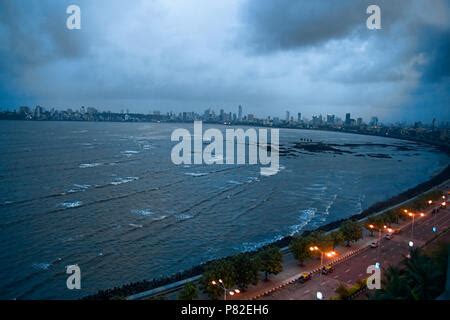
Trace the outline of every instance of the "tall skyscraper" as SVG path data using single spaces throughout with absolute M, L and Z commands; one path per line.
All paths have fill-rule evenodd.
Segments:
M 301 121 L 301 115 L 300 111 L 297 115 L 297 122 L 300 123 Z
M 351 123 L 351 115 L 350 113 L 346 113 L 345 119 L 345 123 L 346 125 L 350 125 Z
M 290 118 L 290 115 L 289 111 L 286 111 L 286 122 L 289 122 Z
M 242 119 L 242 107 L 243 106 L 239 105 L 238 110 L 238 120 L 241 121 Z

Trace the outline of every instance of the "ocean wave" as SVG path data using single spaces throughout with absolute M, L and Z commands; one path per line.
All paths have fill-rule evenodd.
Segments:
M 33 263 L 32 266 L 34 269 L 43 270 L 48 270 L 52 265 L 51 263 L 41 262 L 39 263 Z
M 160 221 L 165 219 L 166 217 L 167 219 L 167 215 L 163 215 L 161 216 L 160 216 L 152 218 L 153 221 Z
M 281 235 L 276 235 L 276 236 L 257 242 L 245 242 L 238 246 L 234 248 L 238 250 L 238 251 L 245 252 L 254 251 L 264 246 L 282 239 L 284 237 Z
M 202 173 L 190 172 L 186 172 L 188 173 L 183 173 L 186 175 L 195 177 L 199 177 L 208 175 L 208 173 Z
M 125 150 L 127 151 L 122 151 L 121 153 L 126 155 L 139 154 L 140 152 L 141 151 L 131 150 Z
M 134 214 L 141 216 L 147 216 L 154 215 L 154 211 L 153 213 L 150 209 L 139 209 L 135 210 L 130 211 Z
M 142 228 L 143 226 L 144 225 L 140 224 L 129 223 L 129 226 L 135 228 Z
M 90 168 L 100 166 L 103 164 L 101 163 L 84 163 L 86 164 L 81 164 L 80 163 L 79 168 L 83 169 L 86 168 Z
M 238 181 L 232 180 L 228 180 L 227 183 L 237 185 L 242 185 L 243 183 Z
M 114 185 L 120 185 L 122 184 L 131 182 L 139 179 L 139 177 L 127 177 L 123 178 L 117 178 L 109 184 Z
M 291 226 L 289 227 L 290 233 L 291 237 L 292 236 L 296 234 L 304 228 L 314 217 L 318 209 L 314 208 L 310 208 L 308 209 L 302 210 L 300 211 L 301 213 L 298 219 L 300 223 Z
M 82 205 L 82 201 L 68 201 L 66 202 L 60 203 L 58 206 L 69 209 L 69 208 L 73 208 L 78 207 Z
M 175 218 L 180 221 L 189 219 L 193 218 L 193 215 L 187 214 L 177 214 L 179 215 L 175 215 Z
M 91 187 L 91 185 L 75 184 L 74 183 L 74 188 L 68 190 L 67 193 L 72 193 L 83 192 Z
M 246 183 L 250 183 L 249 184 L 251 183 L 260 181 L 261 180 L 257 177 L 248 177 L 246 181 Z

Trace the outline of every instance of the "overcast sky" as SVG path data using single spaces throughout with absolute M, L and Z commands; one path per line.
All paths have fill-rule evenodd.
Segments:
M 126 109 L 137 112 L 162 111 L 202 111 L 210 107 L 235 112 L 239 104 L 243 105 L 245 113 L 253 113 L 259 116 L 284 116 L 286 109 L 294 115 L 299 112 L 305 115 L 333 113 L 342 117 L 348 112 L 366 119 L 376 114 L 382 121 L 419 120 L 429 122 L 435 117 L 439 120 L 450 121 L 450 2 L 446 0 L 389 1 L 341 0 L 337 1 L 261 0 L 119 0 L 0 0 L 0 109 L 15 108 L 22 105 L 62 108 L 88 106 L 115 111 Z M 369 4 L 378 4 L 381 8 L 382 30 L 366 29 L 366 9 Z M 67 30 L 66 25 L 68 4 L 78 4 L 81 9 L 81 30 Z

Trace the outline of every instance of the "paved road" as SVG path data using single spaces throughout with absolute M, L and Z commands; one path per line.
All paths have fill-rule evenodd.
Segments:
M 335 266 L 335 270 L 332 274 L 324 275 L 317 274 L 309 281 L 303 284 L 295 283 L 287 286 L 263 297 L 262 299 L 273 300 L 304 300 L 315 299 L 317 291 L 321 291 L 326 299 L 336 295 L 335 290 L 340 283 L 353 284 L 359 279 L 367 277 L 366 270 L 368 266 L 376 263 L 379 249 L 379 259 L 381 263 L 382 270 L 386 268 L 390 265 L 397 265 L 408 253 L 409 249 L 408 244 L 411 239 L 411 224 L 404 228 L 400 234 L 394 236 L 392 240 L 382 239 L 381 245 L 378 249 L 369 248 L 362 252 Z M 414 226 L 414 242 L 415 246 L 421 246 L 428 240 L 432 239 L 435 235 L 432 230 L 432 226 L 438 226 L 438 232 L 446 229 L 450 227 L 450 210 L 443 209 L 435 215 L 429 214 L 421 218 L 416 218 Z M 374 241 L 378 238 L 374 235 Z

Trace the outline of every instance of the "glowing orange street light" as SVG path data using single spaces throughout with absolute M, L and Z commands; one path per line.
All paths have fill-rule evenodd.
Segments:
M 444 207 L 446 206 L 446 202 L 445 201 L 440 204 Z
M 375 225 L 371 224 L 370 223 L 369 228 L 373 229 L 375 227 L 373 226 Z
M 420 216 L 423 217 L 426 215 L 424 213 L 420 213 Z
M 212 282 L 210 283 L 215 286 L 217 285 L 218 286 L 222 289 L 224 290 L 224 299 L 225 301 L 227 297 L 227 293 L 231 296 L 233 296 L 240 293 L 240 290 L 238 289 L 228 289 L 225 287 L 223 282 L 222 279 L 219 279 L 217 283 L 215 280 L 210 281 Z
M 432 200 L 428 200 L 428 204 L 430 205 L 434 202 Z
M 321 254 L 320 272 L 320 277 L 322 273 L 323 263 L 323 258 L 324 252 L 321 250 L 316 246 L 312 246 L 308 249 L 313 252 L 314 251 L 319 251 Z M 324 254 L 329 258 L 331 258 L 337 255 L 338 254 L 334 251 L 331 251 Z
M 234 289 L 234 290 L 229 292 L 230 295 L 233 296 L 236 294 L 239 294 L 240 292 L 240 290 L 238 289 Z

